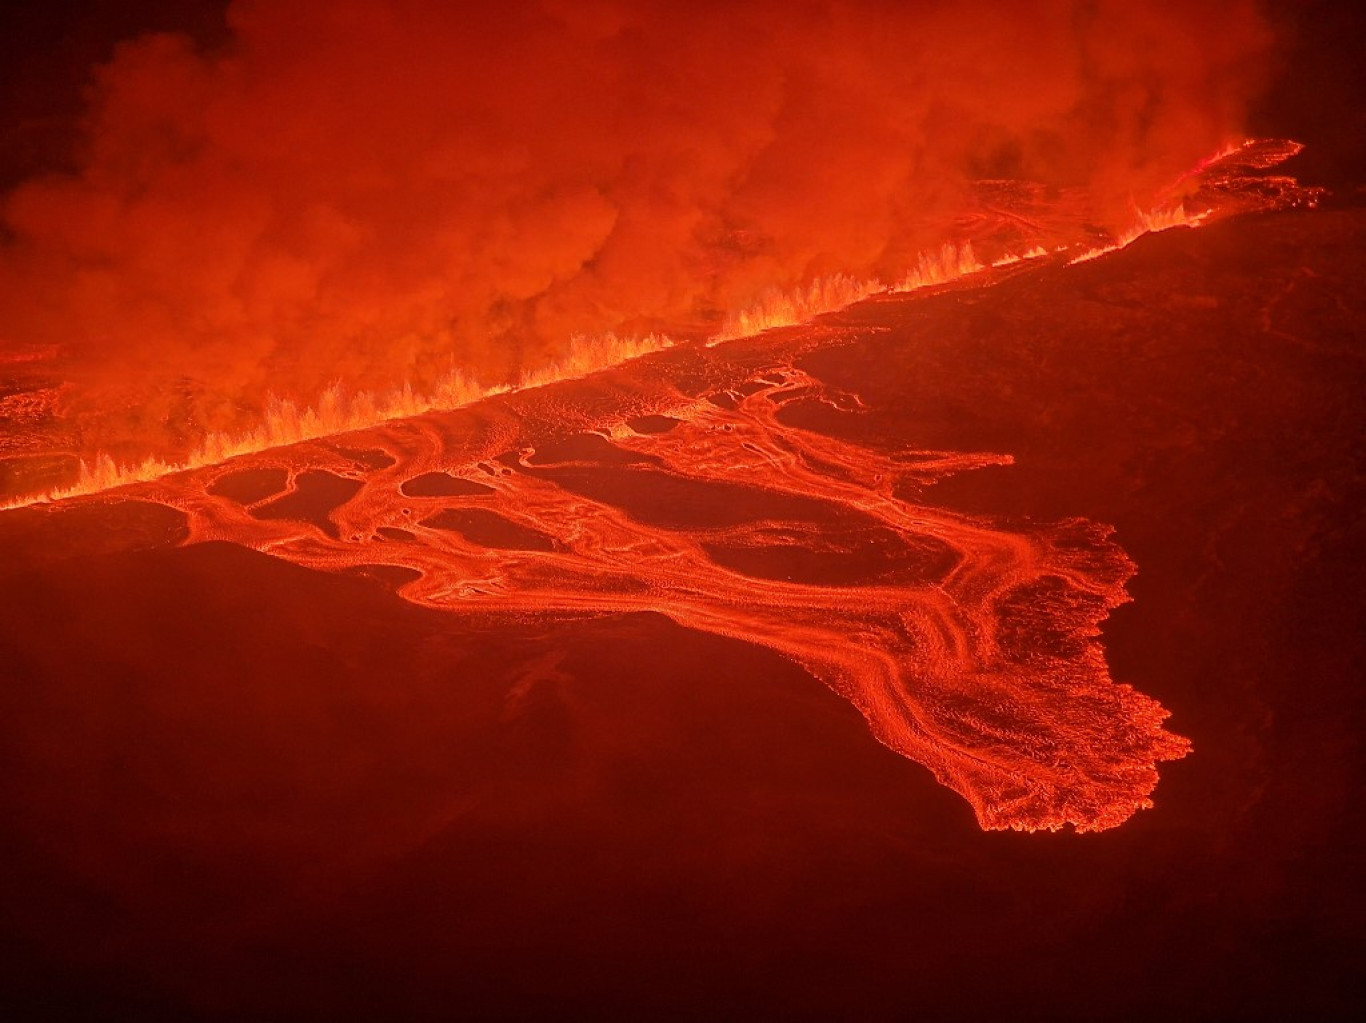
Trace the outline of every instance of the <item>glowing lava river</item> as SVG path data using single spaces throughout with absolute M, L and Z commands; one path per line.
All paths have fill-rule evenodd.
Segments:
M 588 380 L 487 400 L 465 410 L 402 421 L 335 439 L 268 452 L 139 486 L 135 494 L 185 512 L 192 542 L 230 541 L 312 569 L 373 575 L 414 603 L 464 614 L 583 616 L 656 610 L 683 626 L 759 644 L 782 653 L 858 707 L 881 743 L 920 763 L 970 802 L 984 828 L 1096 830 L 1113 827 L 1150 803 L 1158 761 L 1182 757 L 1189 743 L 1161 728 L 1166 713 L 1155 701 L 1110 679 L 1097 637 L 1099 623 L 1124 595 L 1132 564 L 1100 526 L 1078 520 L 1024 531 L 933 507 L 933 482 L 949 474 L 1010 461 L 999 454 L 887 450 L 826 435 L 802 424 L 817 407 L 859 417 L 858 396 L 834 392 L 792 364 L 802 348 L 839 346 L 840 332 L 810 327 L 720 349 L 697 346 L 643 359 Z

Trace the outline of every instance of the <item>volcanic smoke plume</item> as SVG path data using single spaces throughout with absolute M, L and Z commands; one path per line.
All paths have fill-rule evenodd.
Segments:
M 180 35 L 153 34 L 125 42 L 94 75 L 77 170 L 30 179 L 4 197 L 0 279 L 0 347 L 55 354 L 58 419 L 74 426 L 77 451 L 176 457 L 207 431 L 240 428 L 259 419 L 268 391 L 311 402 L 336 379 L 352 390 L 432 386 L 455 371 L 495 384 L 556 358 L 575 333 L 663 331 L 701 337 L 767 289 L 802 287 L 830 273 L 895 282 L 915 267 L 917 253 L 975 234 L 985 246 L 1120 236 L 1166 183 L 1236 136 L 1271 38 L 1252 3 L 1187 3 L 1140 11 L 1132 3 L 1047 0 L 1021 4 L 772 2 L 682 4 L 542 1 L 475 5 L 398 1 L 238 0 L 227 9 L 227 42 L 207 49 Z

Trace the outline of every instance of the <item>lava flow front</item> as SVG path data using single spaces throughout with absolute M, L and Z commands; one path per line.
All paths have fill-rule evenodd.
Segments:
M 1160 727 L 1167 714 L 1154 700 L 1110 680 L 1097 638 L 1097 624 L 1124 596 L 1132 564 L 1100 527 L 1081 521 L 1021 530 L 937 509 L 924 496 L 935 481 L 951 473 L 1010 461 L 1005 455 L 875 449 L 802 426 L 821 407 L 859 416 L 857 396 L 832 392 L 792 364 L 798 347 L 838 345 L 840 337 L 818 327 L 729 349 L 692 349 L 636 362 L 575 389 L 553 387 L 486 401 L 462 412 L 417 418 L 323 443 L 304 444 L 157 481 L 136 493 L 186 512 L 192 542 L 229 540 L 312 569 L 361 572 L 393 585 L 409 601 L 464 614 L 586 616 L 656 610 L 684 626 L 768 646 L 795 661 L 858 707 L 881 742 L 927 767 L 970 802 L 984 828 L 1099 830 L 1115 826 L 1149 803 L 1158 761 L 1183 756 L 1189 743 Z

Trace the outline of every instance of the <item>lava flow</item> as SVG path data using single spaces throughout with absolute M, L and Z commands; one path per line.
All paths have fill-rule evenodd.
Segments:
M 188 515 L 191 543 L 228 540 L 315 570 L 363 573 L 392 586 L 408 601 L 461 614 L 571 617 L 654 610 L 687 627 L 767 646 L 798 663 L 858 708 L 881 743 L 920 763 L 970 802 L 983 828 L 1100 830 L 1116 826 L 1150 803 L 1158 761 L 1184 756 L 1188 741 L 1161 728 L 1167 713 L 1155 701 L 1110 679 L 1097 638 L 1098 623 L 1121 601 L 1132 564 L 1101 527 L 1082 521 L 1022 530 L 934 508 L 922 496 L 945 475 L 1011 461 L 1007 455 L 892 450 L 834 438 L 799 424 L 821 405 L 858 415 L 858 397 L 831 391 L 798 367 L 801 348 L 839 343 L 839 334 L 810 328 L 733 351 L 695 347 L 636 362 L 595 381 L 491 399 L 459 412 L 424 416 L 326 442 L 303 444 L 152 482 L 138 492 Z
M 800 365 L 803 352 L 840 344 L 841 334 L 818 324 L 744 337 L 873 295 L 938 285 L 987 287 L 1029 264 L 1058 272 L 1153 231 L 1251 210 L 1316 204 L 1320 192 L 1259 173 L 1299 151 L 1298 143 L 1245 142 L 1204 163 L 1131 231 L 1099 250 L 1070 245 L 1012 251 L 993 244 L 1009 208 L 999 191 L 954 244 L 924 258 L 893 288 L 847 276 L 819 279 L 801 293 L 772 292 L 761 306 L 732 318 L 710 343 L 672 347 L 665 338 L 586 344 L 512 394 L 459 378 L 437 398 L 403 393 L 380 404 L 334 400 L 306 413 L 282 403 L 266 432 L 202 447 L 193 472 L 152 461 L 131 476 L 152 478 L 137 492 L 187 513 L 191 542 L 230 541 L 312 569 L 372 575 L 416 604 L 463 614 L 541 616 L 658 612 L 687 627 L 767 646 L 800 665 L 858 707 L 881 742 L 924 766 L 970 802 L 983 828 L 1103 830 L 1150 804 L 1158 762 L 1184 756 L 1190 743 L 1161 727 L 1168 713 L 1153 700 L 1110 679 L 1098 638 L 1099 622 L 1122 600 L 1133 565 L 1101 527 L 1078 519 L 1049 527 L 1016 527 L 938 509 L 925 502 L 925 489 L 948 474 L 1011 461 L 1008 455 L 892 449 L 875 438 L 839 439 L 813 429 L 812 407 L 829 406 L 857 415 L 859 398 L 831 391 Z M 82 481 L 91 490 L 129 481 L 129 472 L 110 466 Z M 1030 238 L 1058 240 L 1034 224 Z M 983 242 L 985 265 L 974 251 L 973 234 Z

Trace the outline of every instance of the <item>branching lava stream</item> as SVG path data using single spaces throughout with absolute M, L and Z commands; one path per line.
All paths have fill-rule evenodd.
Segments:
M 997 454 L 878 450 L 796 425 L 816 402 L 858 415 L 858 397 L 832 391 L 799 368 L 793 344 L 771 343 L 745 357 L 694 347 L 620 367 L 594 386 L 560 385 L 259 455 L 145 484 L 139 492 L 187 513 L 193 542 L 231 541 L 312 569 L 374 575 L 412 602 L 457 613 L 572 616 L 654 611 L 688 627 L 767 646 L 796 662 L 859 708 L 880 742 L 924 766 L 971 803 L 983 828 L 1100 830 L 1116 826 L 1150 803 L 1158 761 L 1184 756 L 1189 742 L 1161 728 L 1167 713 L 1156 701 L 1110 679 L 1097 636 L 1099 622 L 1122 600 L 1132 564 L 1101 527 L 1080 520 L 1023 531 L 932 507 L 923 498 L 935 479 L 1011 459 Z

